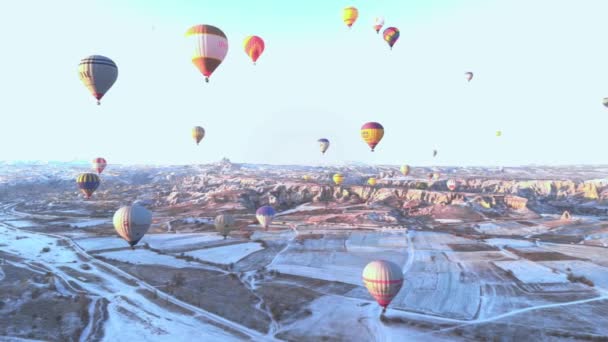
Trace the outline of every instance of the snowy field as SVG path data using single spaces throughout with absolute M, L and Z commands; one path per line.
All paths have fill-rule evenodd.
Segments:
M 141 249 L 131 250 L 125 250 L 108 252 L 97 254 L 100 256 L 110 259 L 133 264 L 140 265 L 159 265 L 177 268 L 196 267 L 200 267 L 200 264 L 186 261 L 181 259 L 178 259 L 172 256 L 159 254 L 149 250 Z
M 525 240 L 509 239 L 499 238 L 492 238 L 494 239 L 489 239 L 485 240 L 486 243 L 492 246 L 503 248 L 509 247 L 514 248 L 522 248 L 531 247 L 535 246 L 535 244 L 529 241 Z
M 77 239 L 73 241 L 82 248 L 87 251 L 101 251 L 109 249 L 124 248 L 128 248 L 129 246 L 127 242 L 121 238 L 117 236 L 113 236 L 109 237 L 101 237 L 91 238 Z
M 253 253 L 264 249 L 260 243 L 252 242 L 243 243 L 197 250 L 184 253 L 186 255 L 205 261 L 218 264 L 226 264 L 235 263 Z
M 608 288 L 608 268 L 596 265 L 590 262 L 575 260 L 566 260 L 562 261 L 550 261 L 540 262 L 541 264 L 553 269 L 556 269 L 563 273 L 571 273 L 575 276 L 582 276 L 593 281 L 596 287 L 606 291 Z
M 551 229 L 550 228 L 539 224 L 539 225 L 530 226 L 523 225 L 516 222 L 500 222 L 499 224 L 495 223 L 481 223 L 474 229 L 481 233 L 487 234 L 502 235 L 523 235 L 538 234 L 543 233 Z
M 104 224 L 111 224 L 112 222 L 111 220 L 103 219 L 97 219 L 93 220 L 88 220 L 69 224 L 71 228 L 83 228 L 92 227 Z
M 151 248 L 157 249 L 162 251 L 185 250 L 199 248 L 207 246 L 211 246 L 216 243 L 224 241 L 222 236 L 215 233 L 189 233 L 185 234 L 148 234 L 143 237 L 137 246 L 148 243 Z M 122 248 L 130 247 L 123 239 L 117 236 L 103 237 L 79 239 L 75 242 L 87 251 L 101 251 L 109 249 Z
M 567 283 L 569 282 L 566 275 L 558 272 L 554 272 L 549 268 L 537 263 L 526 260 L 515 260 L 513 261 L 493 261 L 494 264 L 505 271 L 511 271 L 517 279 L 524 283 Z
M 6 221 L 6 223 L 14 227 L 19 228 L 23 228 L 34 227 L 38 225 L 38 224 L 28 220 L 14 220 L 10 221 Z

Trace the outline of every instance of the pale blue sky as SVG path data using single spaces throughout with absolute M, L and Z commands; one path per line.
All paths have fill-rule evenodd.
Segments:
M 50 160 L 91 159 L 101 155 L 111 163 L 181 164 L 217 161 L 224 156 L 238 162 L 282 164 L 312 164 L 354 161 L 385 164 L 442 165 L 600 164 L 608 162 L 603 139 L 608 121 L 608 111 L 601 102 L 608 94 L 608 49 L 606 45 L 608 2 L 604 0 L 503 0 L 285 1 L 281 0 L 243 1 L 18 0 L 0 3 L 0 28 L 3 52 L 0 67 L 0 116 L 0 160 Z M 212 24 L 224 30 L 230 42 L 229 54 L 207 84 L 190 60 L 192 48 L 183 33 L 194 24 Z M 95 53 L 112 58 L 119 67 L 118 80 L 99 106 L 78 79 L 77 68 L 80 59 Z M 367 121 L 378 121 L 385 126 L 385 136 L 373 154 L 359 136 L 359 127 Z M 265 38 L 266 50 L 254 68 L 242 49 L 242 40 L 251 33 Z M 386 26 L 397 26 L 402 34 L 392 51 L 372 28 L 374 16 L 386 17 Z M 341 20 L 342 8 L 352 5 L 359 7 L 359 19 L 349 31 Z M 193 125 L 202 125 L 208 133 L 198 147 L 189 133 Z M 330 138 L 331 146 L 324 157 L 320 154 L 316 140 L 322 137 Z M 474 71 L 474 80 L 467 84 L 463 72 Z M 433 147 L 439 150 L 438 157 L 432 158 Z M 501 139 L 495 136 L 496 129 L 503 132 Z

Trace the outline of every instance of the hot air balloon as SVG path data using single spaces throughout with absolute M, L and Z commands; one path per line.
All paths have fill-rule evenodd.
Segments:
M 308 175 L 305 175 L 302 177 L 305 181 L 308 181 L 312 178 Z
M 338 173 L 333 175 L 333 180 L 336 185 L 341 185 L 343 183 L 344 177 L 342 174 Z
M 84 195 L 85 199 L 89 199 L 95 190 L 99 187 L 100 183 L 100 179 L 98 175 L 93 173 L 81 173 L 77 178 L 77 184 L 80 190 Z
M 386 312 L 387 307 L 400 290 L 403 284 L 403 273 L 399 266 L 391 262 L 383 260 L 371 261 L 364 269 L 362 276 L 364 284 L 371 296 L 375 298 L 379 305 L 383 307 L 382 315 Z
M 433 156 L 434 158 L 437 154 L 438 152 L 435 148 L 433 151 Z
M 276 213 L 273 207 L 269 206 L 264 206 L 259 208 L 256 212 L 256 217 L 261 226 L 262 226 L 266 229 L 268 228 L 272 221 Z
M 209 83 L 209 78 L 216 69 L 223 61 L 228 51 L 228 41 L 226 36 L 223 31 L 216 27 L 211 25 L 197 25 L 190 28 L 186 33 L 186 37 L 192 37 L 195 42 L 195 47 L 194 54 L 192 58 L 192 62 L 205 77 L 205 81 Z
M 107 165 L 107 163 L 105 159 L 100 157 L 101 158 L 97 158 L 93 159 L 92 164 L 94 171 L 95 169 L 98 174 L 101 174 Z
M 317 141 L 320 145 L 320 149 L 323 155 L 326 152 L 329 147 L 330 143 L 328 139 L 322 138 Z
M 243 45 L 245 52 L 252 60 L 254 65 L 263 52 L 265 47 L 263 39 L 258 36 L 253 35 L 245 38 Z
M 399 30 L 397 28 L 393 27 L 387 27 L 383 32 L 383 36 L 384 40 L 388 43 L 392 51 L 392 48 L 399 38 L 400 34 Z
M 357 8 L 350 6 L 352 7 L 348 7 L 344 8 L 343 13 L 343 20 L 346 25 L 350 28 L 358 18 L 358 12 Z
M 235 223 L 235 220 L 233 216 L 228 214 L 221 214 L 223 215 L 219 215 L 215 218 L 214 222 L 216 229 L 224 238 L 225 239 L 233 228 Z
M 608 97 L 607 97 L 603 99 L 603 105 L 606 107 L 608 107 Z
M 376 178 L 372 177 L 370 177 L 367 182 L 368 184 L 369 185 L 373 187 L 374 186 L 378 183 L 377 182 Z
M 130 206 L 124 206 L 116 211 L 113 217 L 113 225 L 119 236 L 129 243 L 132 249 L 138 243 L 148 230 L 150 228 L 152 221 L 152 213 L 142 206 L 134 204 Z
M 384 23 L 384 18 L 382 17 L 376 17 L 374 21 L 374 23 L 373 27 L 377 34 L 378 34 L 381 28 L 383 27 Z
M 454 191 L 455 190 L 457 186 L 457 182 L 453 179 L 448 179 L 446 183 L 447 187 L 450 191 Z
M 503 134 L 502 133 L 501 131 L 496 131 L 496 136 L 499 137 Z
M 468 82 L 470 82 L 471 81 L 473 77 L 473 73 L 471 72 L 465 72 L 465 77 Z
M 99 105 L 102 98 L 109 90 L 113 85 L 117 79 L 118 73 L 117 65 L 110 58 L 99 55 L 91 55 L 81 60 L 79 66 L 79 75 L 80 79 L 90 92 L 97 100 L 97 104 Z
M 361 135 L 363 139 L 370 147 L 372 152 L 373 152 L 376 146 L 381 140 L 384 134 L 384 129 L 382 125 L 376 122 L 368 122 L 361 127 Z
M 402 165 L 400 169 L 401 173 L 405 176 L 409 175 L 410 171 L 410 167 L 407 165 Z
M 205 135 L 205 131 L 202 127 L 198 126 L 195 126 L 192 130 L 192 137 L 196 142 L 198 146 L 200 142 L 204 137 Z
M 440 174 L 436 172 L 437 173 L 433 173 L 432 177 L 434 180 L 438 180 L 440 176 Z

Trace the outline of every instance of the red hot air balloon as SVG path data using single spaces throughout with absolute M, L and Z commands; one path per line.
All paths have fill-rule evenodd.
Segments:
M 399 266 L 391 262 L 383 260 L 377 260 L 369 263 L 363 270 L 363 283 L 369 292 L 383 309 L 382 313 L 384 314 L 387 307 L 400 290 L 403 284 L 403 273 Z
M 254 66 L 263 52 L 265 48 L 265 44 L 262 38 L 258 36 L 253 35 L 245 38 L 244 43 L 243 42 L 245 53 L 252 59 Z
M 453 179 L 449 179 L 446 183 L 447 187 L 450 191 L 454 191 L 457 187 L 457 182 Z
M 105 159 L 103 158 L 95 158 L 92 163 L 93 165 L 93 169 L 95 169 L 99 175 L 100 174 L 101 174 L 107 165 L 107 163 Z

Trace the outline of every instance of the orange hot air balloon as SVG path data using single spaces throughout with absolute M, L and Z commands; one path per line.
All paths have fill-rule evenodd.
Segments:
M 343 20 L 346 25 L 350 28 L 358 18 L 358 12 L 357 8 L 350 6 L 352 7 L 348 7 L 344 8 L 343 13 Z
M 265 45 L 263 39 L 258 36 L 253 35 L 245 38 L 243 45 L 245 52 L 252 60 L 254 65 L 265 49 Z
M 341 185 L 343 182 L 344 177 L 343 175 L 338 173 L 338 174 L 333 175 L 333 180 L 336 185 Z
M 370 146 L 372 153 L 379 142 L 380 142 L 383 137 L 384 133 L 384 128 L 380 123 L 374 122 L 368 122 L 361 127 L 361 136 L 366 143 Z
M 198 126 L 195 126 L 192 130 L 192 137 L 196 142 L 198 146 L 200 142 L 204 137 L 205 135 L 205 131 L 202 127 Z
M 364 269 L 362 276 L 365 287 L 383 309 L 382 313 L 384 314 L 387 307 L 400 290 L 403 284 L 403 273 L 399 266 L 391 262 L 383 260 L 371 261 Z

